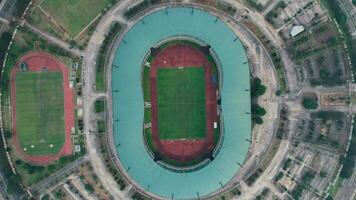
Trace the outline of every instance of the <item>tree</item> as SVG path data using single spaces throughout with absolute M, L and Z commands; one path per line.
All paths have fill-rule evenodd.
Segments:
M 262 95 L 266 92 L 266 87 L 262 84 L 260 79 L 258 78 L 254 78 L 253 83 L 252 82 L 251 94 L 252 98 L 258 97 Z
M 90 184 L 85 184 L 85 189 L 90 193 L 94 192 L 94 189 L 92 185 Z
M 262 116 L 264 116 L 266 114 L 266 110 L 262 107 L 257 104 L 253 104 L 252 107 L 252 109 L 251 110 L 253 115 Z
M 316 98 L 308 97 L 304 97 L 302 101 L 303 107 L 309 110 L 313 110 L 317 108 L 318 107 L 318 103 Z
M 17 165 L 21 165 L 23 163 L 22 160 L 16 160 L 15 163 Z
M 257 124 L 262 124 L 263 123 L 263 119 L 262 118 L 258 116 L 254 116 L 253 118 L 252 116 L 252 121 Z

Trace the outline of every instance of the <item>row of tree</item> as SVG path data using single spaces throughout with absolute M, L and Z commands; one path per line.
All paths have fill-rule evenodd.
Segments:
M 251 106 L 252 122 L 258 124 L 262 124 L 263 122 L 262 115 L 263 117 L 266 113 L 266 110 L 258 104 L 258 97 L 262 96 L 266 91 L 266 87 L 264 86 L 259 78 L 253 78 L 251 82 Z

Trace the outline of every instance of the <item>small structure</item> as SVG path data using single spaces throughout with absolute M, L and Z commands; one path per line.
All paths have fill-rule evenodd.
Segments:
M 81 151 L 81 149 L 80 145 L 75 145 L 75 149 L 74 147 L 75 151 L 74 149 L 75 153 L 77 153 Z
M 83 109 L 82 108 L 78 108 L 77 111 L 77 113 L 78 117 L 82 117 L 83 115 Z
M 144 129 L 152 128 L 150 127 L 152 126 L 151 123 L 148 123 L 144 124 Z
M 27 71 L 28 67 L 27 63 L 23 62 L 22 61 L 19 65 L 19 66 L 22 72 L 23 71 Z
M 77 70 L 79 65 L 78 66 L 78 62 L 74 62 L 76 63 L 72 63 L 72 68 L 73 70 Z
M 297 36 L 299 34 L 305 30 L 305 28 L 301 25 L 296 25 L 298 26 L 293 26 L 293 28 L 291 30 L 290 35 L 293 37 Z
M 144 102 L 144 108 L 151 108 L 151 102 Z

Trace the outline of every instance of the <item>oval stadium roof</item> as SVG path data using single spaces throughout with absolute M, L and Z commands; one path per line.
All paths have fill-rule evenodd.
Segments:
M 121 163 L 133 180 L 143 188 L 154 194 L 167 198 L 182 199 L 198 198 L 220 189 L 225 184 L 234 177 L 240 167 L 238 163 L 244 162 L 248 149 L 251 134 L 250 95 L 249 67 L 244 49 L 234 32 L 222 21 L 216 17 L 202 10 L 189 8 L 170 8 L 153 12 L 139 21 L 127 32 L 115 53 L 113 65 L 120 67 L 112 69 L 112 90 L 117 92 L 113 92 L 113 119 L 120 119 L 115 122 L 113 128 L 117 154 Z M 218 56 L 222 67 L 221 105 L 224 124 L 223 143 L 220 151 L 214 160 L 201 169 L 187 173 L 178 173 L 165 169 L 154 162 L 146 150 L 143 135 L 144 104 L 141 86 L 141 64 L 146 54 L 152 46 L 163 39 L 178 35 L 186 35 L 197 38 L 209 44 Z

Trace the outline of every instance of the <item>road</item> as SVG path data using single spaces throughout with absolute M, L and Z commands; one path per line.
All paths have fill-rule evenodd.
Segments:
M 95 135 L 90 133 L 94 129 L 95 115 L 91 112 L 93 111 L 92 106 L 95 100 L 102 97 L 109 97 L 109 93 L 98 93 L 94 91 L 95 84 L 96 58 L 106 34 L 113 21 L 120 21 L 122 24 L 127 22 L 122 18 L 121 14 L 124 9 L 134 1 L 128 0 L 123 0 L 118 3 L 102 17 L 89 41 L 83 62 L 83 76 L 84 80 L 83 97 L 84 113 L 83 117 L 84 123 L 84 133 L 86 133 L 88 153 L 94 170 L 100 181 L 106 189 L 116 199 L 125 199 L 125 192 L 120 191 L 118 185 L 111 174 L 107 170 L 106 166 L 99 153 Z
M 30 189 L 31 193 L 37 193 L 53 184 L 53 182 L 57 181 L 67 175 L 71 173 L 76 169 L 83 163 L 89 160 L 89 157 L 87 156 L 83 156 L 85 157 L 80 157 L 80 158 L 67 165 L 56 172 L 50 176 L 44 179 L 40 182 L 32 186 L 31 187 Z

